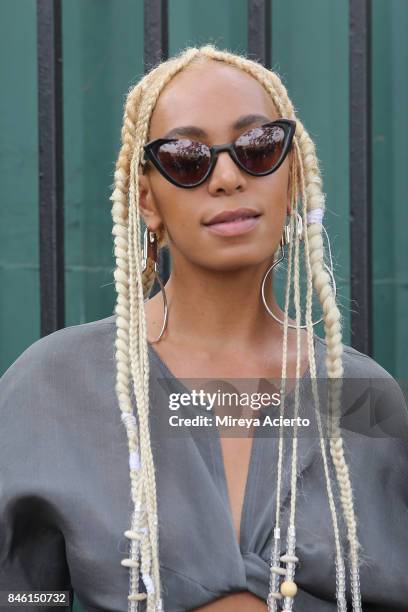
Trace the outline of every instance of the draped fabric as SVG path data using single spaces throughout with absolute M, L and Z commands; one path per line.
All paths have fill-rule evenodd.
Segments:
M 68 327 L 34 342 L 0 378 L 0 590 L 73 590 L 87 612 L 128 612 L 129 570 L 119 562 L 129 554 L 129 541 L 123 533 L 130 525 L 131 504 L 127 438 L 115 393 L 115 315 L 99 321 Z M 165 435 L 169 413 L 167 393 L 187 390 L 149 344 L 150 374 L 150 427 L 157 486 L 160 566 L 165 612 L 186 612 L 233 592 L 247 590 L 266 600 L 269 588 L 269 562 L 275 514 L 278 442 L 276 437 L 255 433 L 242 514 L 240 544 L 236 537 L 230 512 L 219 436 L 216 429 L 204 436 L 192 430 L 188 436 Z M 365 431 L 344 431 L 344 447 L 354 490 L 359 538 L 363 552 L 360 580 L 364 611 L 408 610 L 408 447 L 405 435 L 373 437 Z M 298 566 L 294 577 L 299 589 L 294 606 L 294 612 L 335 612 L 335 544 L 318 437 L 298 437 L 298 491 L 296 517 Z M 375 398 L 376 411 L 397 414 L 403 431 L 408 422 L 407 408 L 397 382 L 372 359 L 347 346 L 343 354 L 345 377 L 388 381 L 388 391 Z M 282 535 L 286 533 L 290 499 L 290 440 L 285 441 L 282 490 Z M 314 335 L 318 377 L 327 378 L 325 362 L 326 342 Z M 185 407 L 184 415 L 194 416 L 195 407 Z M 265 408 L 260 414 L 263 420 L 269 412 Z M 348 403 L 357 401 L 350 392 Z M 38 606 L 24 610 L 42 610 Z

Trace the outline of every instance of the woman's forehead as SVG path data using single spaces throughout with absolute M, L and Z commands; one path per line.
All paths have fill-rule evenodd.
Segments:
M 161 137 L 170 130 L 180 126 L 193 125 L 201 128 L 208 133 L 214 133 L 231 125 L 240 117 L 244 115 L 255 114 L 266 116 L 272 120 L 278 117 L 273 101 L 262 85 L 252 76 L 237 68 L 223 63 L 213 61 L 187 67 L 169 82 L 161 93 L 152 114 L 149 133 L 149 139 Z

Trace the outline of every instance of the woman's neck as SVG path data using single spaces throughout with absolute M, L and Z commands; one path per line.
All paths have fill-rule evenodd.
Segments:
M 260 288 L 264 274 L 270 264 L 266 261 L 264 265 L 228 272 L 224 270 L 219 272 L 195 267 L 194 270 L 173 270 L 165 287 L 169 310 L 168 329 L 166 333 L 167 340 L 176 345 L 202 347 L 208 352 L 250 351 L 263 345 L 274 346 L 281 345 L 283 334 L 283 326 L 278 323 L 267 313 L 262 301 Z M 149 338 L 157 336 L 161 328 L 163 313 L 163 300 L 159 291 L 146 305 L 152 329 Z M 269 307 L 283 321 L 283 313 L 277 304 L 273 294 L 270 274 L 265 285 L 265 292 Z

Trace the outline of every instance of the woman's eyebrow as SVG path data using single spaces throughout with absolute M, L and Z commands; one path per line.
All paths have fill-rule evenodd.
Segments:
M 262 114 L 250 114 L 241 117 L 232 125 L 233 129 L 241 129 L 251 124 L 256 122 L 260 122 L 265 123 L 273 121 L 273 119 Z
M 166 133 L 163 138 L 172 138 L 175 136 L 188 136 L 205 137 L 207 136 L 207 132 L 201 128 L 191 125 L 175 127 Z M 232 128 L 236 130 L 244 128 L 253 123 L 258 122 L 268 123 L 272 121 L 271 118 L 261 114 L 249 114 L 239 118 L 232 124 Z

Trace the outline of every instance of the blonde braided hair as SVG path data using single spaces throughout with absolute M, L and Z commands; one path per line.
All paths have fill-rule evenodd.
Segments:
M 129 558 L 121 561 L 128 568 L 130 575 L 129 611 L 137 610 L 139 601 L 146 600 L 147 612 L 162 610 L 157 519 L 156 483 L 149 428 L 149 365 L 144 302 L 150 292 L 154 279 L 153 263 L 148 258 L 147 267 L 142 273 L 141 260 L 141 226 L 137 172 L 143 156 L 143 146 L 147 140 L 150 121 L 155 105 L 163 89 L 175 75 L 194 62 L 202 60 L 217 60 L 238 68 L 251 75 L 261 83 L 271 98 L 280 116 L 295 119 L 294 154 L 289 181 L 292 206 L 290 225 L 292 229 L 299 191 L 303 205 L 303 217 L 307 279 L 306 319 L 310 371 L 311 379 L 316 378 L 311 307 L 313 286 L 322 306 L 327 347 L 326 365 L 329 379 L 339 379 L 343 377 L 341 319 L 330 282 L 330 277 L 324 268 L 324 254 L 321 222 L 307 223 L 307 213 L 315 209 L 324 209 L 321 176 L 313 142 L 297 117 L 286 90 L 278 75 L 257 62 L 208 44 L 203 46 L 186 48 L 177 55 L 161 63 L 144 76 L 129 92 L 125 104 L 121 135 L 122 143 L 115 167 L 112 212 L 116 265 L 114 276 L 117 295 L 115 353 L 117 370 L 115 391 L 128 437 L 131 495 L 134 507 L 130 520 L 131 528 L 124 533 L 131 541 Z M 353 610 L 361 611 L 359 579 L 359 548 L 353 502 L 353 495 L 339 428 L 340 386 L 331 395 L 332 409 L 335 415 L 333 435 L 330 439 L 330 450 L 337 478 L 349 545 Z M 339 610 L 346 610 L 344 566 L 337 518 L 318 407 L 318 396 L 314 386 L 315 409 L 320 433 L 320 442 L 336 545 L 337 602 Z M 282 373 L 282 381 L 286 378 L 288 310 L 293 252 L 291 243 L 285 303 Z M 268 605 L 270 610 L 276 609 L 276 601 L 283 596 L 276 591 L 276 575 L 293 576 L 293 561 L 288 561 L 287 569 L 271 567 L 271 581 Z M 300 321 L 299 275 L 299 237 L 295 231 L 295 292 L 296 320 Z M 292 459 L 291 516 L 293 529 L 296 492 L 296 443 L 294 439 Z M 277 507 L 275 530 L 279 527 L 279 508 L 283 441 L 281 435 L 279 441 Z M 168 243 L 165 230 L 159 234 L 158 249 Z M 293 598 L 287 595 L 284 599 L 285 610 L 291 610 Z M 139 592 L 140 573 L 146 592 Z M 132 394 L 136 406 L 137 420 L 133 413 Z M 297 370 L 299 374 L 299 330 Z

